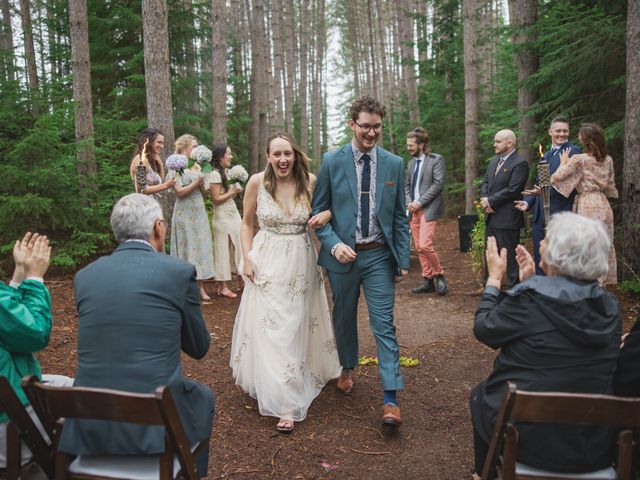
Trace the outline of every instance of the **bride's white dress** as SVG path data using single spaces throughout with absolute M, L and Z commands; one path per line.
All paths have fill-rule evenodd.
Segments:
M 255 284 L 247 280 L 234 326 L 230 362 L 236 383 L 258 401 L 260 415 L 303 421 L 311 403 L 329 380 L 338 377 L 341 371 L 338 359 L 321 269 L 316 264 L 317 254 L 307 232 L 307 222 L 310 216 L 309 208 L 298 203 L 290 216 L 286 214 L 261 184 L 257 200 L 257 213 L 260 229 L 253 239 L 252 248 L 245 261 L 250 261 L 254 271 Z

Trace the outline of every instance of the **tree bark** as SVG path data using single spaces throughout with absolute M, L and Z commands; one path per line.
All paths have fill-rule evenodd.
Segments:
M 294 86 L 295 82 L 295 68 L 296 64 L 295 47 L 295 14 L 293 0 L 281 0 L 281 4 L 283 8 L 283 15 L 284 23 L 287 27 L 283 29 L 285 46 L 284 50 L 285 56 L 285 69 L 286 73 L 285 96 L 285 130 L 293 134 L 294 116 L 295 90 Z
M 411 124 L 417 124 L 419 120 L 418 110 L 415 65 L 415 59 L 413 49 L 414 38 L 413 37 L 413 22 L 410 16 L 413 9 L 410 0 L 402 0 L 400 11 L 398 12 L 399 18 L 399 27 L 401 38 L 401 51 L 403 78 L 405 83 L 409 112 L 409 116 Z
M 88 28 L 87 0 L 69 0 L 69 21 L 70 27 L 71 61 L 73 76 L 73 93 L 75 117 L 76 157 L 79 182 L 86 202 L 86 189 L 97 190 L 95 179 L 97 171 L 94 148 L 94 130 L 93 121 L 90 64 Z
M 254 0 L 251 21 L 251 85 L 250 114 L 251 122 L 249 130 L 249 166 L 252 174 L 260 170 L 261 158 L 266 147 L 266 113 L 265 96 L 267 87 L 265 59 L 264 52 L 266 42 L 264 26 L 265 10 L 263 0 Z
M 2 42 L 0 46 L 2 50 L 3 58 L 3 63 L 6 79 L 10 81 L 15 81 L 15 64 L 13 38 L 13 31 L 11 21 L 11 17 L 9 0 L 1 0 L 0 4 L 2 11 Z
M 20 0 L 20 5 L 24 42 L 25 58 L 28 86 L 32 96 L 37 96 L 39 91 L 39 81 L 38 79 L 34 43 L 30 7 L 29 0 Z
M 519 81 L 517 106 L 519 120 L 518 124 L 519 134 L 519 153 L 531 164 L 535 158 L 532 143 L 535 136 L 535 118 L 530 110 L 536 100 L 536 95 L 524 82 L 539 69 L 539 59 L 537 54 L 528 43 L 531 42 L 530 34 L 525 33 L 524 29 L 529 29 L 537 20 L 537 0 L 509 0 L 509 8 L 510 18 L 517 30 L 513 40 L 516 47 L 516 61 Z
M 623 180 L 623 257 L 625 265 L 622 270 L 624 279 L 634 279 L 640 282 L 640 58 L 638 54 L 640 50 L 640 0 L 628 0 L 626 43 L 626 97 Z
M 353 91 L 355 97 L 360 97 L 362 90 L 360 79 L 360 72 L 359 47 L 357 43 L 356 33 L 354 28 L 348 28 L 347 36 L 347 40 L 351 54 L 351 59 L 353 70 Z M 356 25 L 356 18 L 354 14 L 355 5 L 351 2 L 346 2 L 346 15 L 347 25 Z
M 193 37 L 187 37 L 184 43 L 184 55 L 187 85 L 185 91 L 188 97 L 185 101 L 185 105 L 188 109 L 189 117 L 188 124 L 189 128 L 196 130 L 200 129 L 200 91 L 199 87 L 196 83 L 198 62 Z M 193 12 L 194 6 L 191 0 L 183 0 L 182 2 L 184 11 L 186 15 L 184 15 L 191 23 L 196 16 Z M 195 30 L 194 24 L 190 23 L 188 28 Z M 211 15 L 216 12 L 212 9 Z
M 165 144 L 162 154 L 163 161 L 173 150 L 175 137 L 173 119 L 169 61 L 167 6 L 165 0 L 142 0 L 143 37 L 145 80 L 147 108 L 147 117 L 149 126 L 159 129 L 163 133 Z M 160 197 L 164 215 L 169 229 L 175 196 L 172 190 L 166 190 Z
M 473 202 L 477 199 L 477 193 L 474 182 L 478 175 L 478 85 L 477 62 L 477 0 L 462 0 L 463 24 L 464 62 L 465 97 L 465 210 L 468 215 L 474 212 Z
M 273 52 L 274 76 L 274 120 L 271 126 L 273 131 L 284 131 L 285 127 L 284 120 L 283 89 L 282 87 L 285 82 L 283 63 L 283 49 L 281 32 L 282 24 L 282 15 L 281 0 L 272 0 L 272 6 L 271 10 L 272 20 Z
M 321 159 L 322 107 L 322 85 L 324 61 L 324 54 L 326 42 L 325 28 L 325 0 L 315 0 L 316 6 L 314 10 L 315 19 L 314 24 L 315 50 L 315 56 L 313 64 L 314 70 L 312 93 L 312 157 L 315 161 L 314 164 L 316 167 L 320 165 Z
M 305 152 L 308 150 L 308 131 L 309 127 L 308 123 L 308 48 L 310 4 L 309 0 L 301 0 L 300 19 L 300 65 L 299 69 L 300 75 L 300 86 L 298 95 L 300 110 L 300 134 L 299 143 Z
M 227 120 L 226 108 L 227 88 L 227 61 L 226 57 L 227 53 L 227 41 L 226 0 L 212 0 L 211 5 L 211 24 L 212 32 L 211 36 L 212 52 L 212 67 L 213 71 L 212 80 L 212 95 L 211 104 L 212 126 L 212 144 L 227 143 L 227 130 L 226 126 Z

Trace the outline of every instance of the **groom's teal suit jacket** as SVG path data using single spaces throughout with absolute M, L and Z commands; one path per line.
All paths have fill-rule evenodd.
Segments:
M 333 213 L 330 223 L 315 231 L 321 243 L 318 264 L 333 272 L 346 273 L 352 268 L 353 263 L 342 264 L 331 255 L 331 247 L 342 242 L 355 249 L 355 238 L 358 210 L 357 191 L 357 179 L 351 142 L 336 150 L 324 154 L 313 197 L 313 214 L 329 209 Z M 410 264 L 409 251 L 409 235 L 404 188 L 404 163 L 401 158 L 381 148 L 376 146 L 376 160 L 377 164 L 375 210 L 384 240 L 394 257 L 397 269 L 408 269 Z

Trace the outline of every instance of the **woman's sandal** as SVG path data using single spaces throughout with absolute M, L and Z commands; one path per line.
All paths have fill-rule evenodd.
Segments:
M 223 288 L 225 289 L 218 290 L 217 294 L 220 296 L 223 296 L 229 298 L 237 298 L 237 294 L 232 291 L 227 287 Z
M 276 427 L 279 432 L 285 433 L 289 433 L 293 431 L 294 429 L 294 422 L 293 420 L 283 419 L 281 418 L 277 424 Z
M 200 297 L 201 301 L 206 302 L 212 301 L 211 300 L 211 298 L 205 293 L 207 292 L 201 291 L 200 293 Z

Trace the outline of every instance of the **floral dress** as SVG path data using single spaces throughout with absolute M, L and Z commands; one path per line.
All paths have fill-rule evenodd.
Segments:
M 196 267 L 197 280 L 209 279 L 215 276 L 211 232 L 202 192 L 198 187 L 184 198 L 176 197 L 171 224 L 171 244 L 170 251 L 171 255 L 191 263 Z M 176 185 L 185 186 L 198 178 L 202 174 L 191 170 L 185 170 L 183 175 L 177 175 L 172 170 L 167 177 L 176 177 Z
M 614 243 L 614 224 L 613 213 L 607 197 L 612 198 L 618 198 L 618 192 L 615 185 L 613 163 L 612 158 L 608 155 L 603 161 L 599 162 L 590 154 L 584 153 L 572 156 L 565 164 L 560 165 L 551 178 L 551 182 L 555 189 L 564 196 L 568 198 L 573 190 L 577 191 L 573 206 L 573 212 L 603 222 L 605 226 L 611 241 L 611 245 L 608 262 L 609 270 L 607 276 L 598 280 L 603 284 L 617 284 L 617 267 Z
M 307 222 L 310 216 L 310 208 L 298 203 L 290 215 L 286 214 L 261 184 L 257 200 L 257 213 L 260 229 L 253 240 L 252 249 L 244 260 L 251 262 L 255 277 L 255 284 L 247 279 L 234 327 L 230 362 L 236 384 L 257 400 L 260 414 L 298 421 L 305 419 L 310 404 L 329 380 L 338 377 L 341 371 L 336 348 L 322 273 L 316 263 L 317 255 L 307 231 Z

